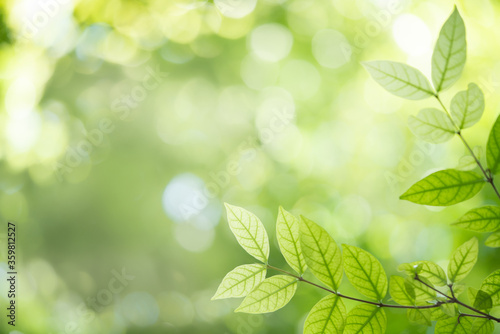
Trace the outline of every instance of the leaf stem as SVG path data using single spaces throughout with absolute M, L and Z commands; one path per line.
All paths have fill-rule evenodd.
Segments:
M 422 280 L 420 278 L 417 273 L 414 278 L 414 279 L 418 281 L 429 288 L 438 293 L 442 295 L 450 300 L 453 299 L 453 298 L 444 293 L 432 286 L 428 284 Z
M 493 177 L 489 170 L 485 169 L 482 165 L 480 161 L 473 151 L 468 143 L 465 139 L 461 132 L 460 128 L 456 125 L 452 118 L 450 113 L 446 107 L 443 103 L 438 94 L 434 94 L 435 97 L 447 115 L 450 120 L 457 129 L 456 134 L 458 135 L 470 154 L 474 159 L 476 163 L 485 177 L 486 181 L 490 184 L 494 191 L 497 197 L 500 199 L 500 193 L 493 181 Z
M 336 295 L 342 298 L 360 302 L 362 303 L 374 305 L 380 307 L 392 308 L 409 309 L 427 309 L 434 308 L 438 307 L 443 304 L 449 303 L 448 301 L 438 302 L 436 304 L 419 306 L 403 305 L 386 304 L 379 302 L 375 302 L 361 299 L 345 295 L 333 290 L 310 281 L 302 277 L 267 264 L 268 269 L 272 269 L 293 277 L 300 281 L 316 287 L 328 292 Z
M 278 271 L 284 274 L 295 278 L 299 281 L 303 282 L 338 296 L 342 298 L 386 308 L 411 309 L 430 309 L 439 307 L 444 304 L 457 304 L 479 314 L 474 314 L 460 313 L 459 317 L 463 316 L 488 319 L 500 323 L 500 318 L 495 317 L 474 308 L 458 300 L 455 296 L 453 290 L 452 285 L 449 285 L 452 297 L 447 295 L 430 285 L 421 280 L 418 276 L 418 274 L 415 275 L 414 279 L 420 282 L 426 286 L 446 297 L 447 301 L 438 301 L 434 304 L 428 305 L 421 305 L 419 306 L 386 304 L 381 302 L 375 302 L 361 299 L 345 295 L 333 290 L 310 281 L 302 277 L 276 267 L 267 264 L 267 268 Z
M 453 284 L 449 284 L 448 286 L 450 290 L 450 292 L 452 296 L 452 298 L 453 298 L 457 299 L 456 298 L 453 288 Z
M 483 318 L 490 319 L 487 317 L 482 315 L 478 315 L 465 313 L 461 313 L 460 312 L 459 317 L 468 317 L 479 318 Z

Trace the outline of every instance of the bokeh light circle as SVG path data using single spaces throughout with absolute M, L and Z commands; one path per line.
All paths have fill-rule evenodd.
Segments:
M 250 48 L 259 58 L 266 61 L 275 62 L 285 58 L 289 53 L 293 44 L 293 36 L 287 28 L 279 24 L 269 23 L 270 24 L 265 24 L 258 27 L 253 30 L 250 36 Z
M 120 304 L 120 310 L 125 319 L 137 326 L 143 327 L 153 325 L 158 320 L 159 314 L 159 308 L 157 303 L 151 294 L 144 292 L 133 292 L 124 297 Z
M 393 35 L 396 42 L 399 47 L 410 56 L 419 56 L 425 54 L 431 50 L 431 36 L 430 31 L 426 24 L 417 16 L 410 14 L 403 14 L 396 19 L 393 25 Z
M 319 89 L 321 82 L 321 77 L 316 67 L 309 62 L 304 60 L 291 60 L 283 66 L 280 76 L 280 85 L 288 90 L 296 98 L 300 100 L 307 100 L 316 94 Z
M 318 63 L 327 68 L 336 68 L 340 67 L 349 61 L 351 57 L 352 51 L 350 44 L 343 34 L 338 31 L 330 29 L 326 29 L 317 32 L 313 38 L 312 45 L 313 54 Z

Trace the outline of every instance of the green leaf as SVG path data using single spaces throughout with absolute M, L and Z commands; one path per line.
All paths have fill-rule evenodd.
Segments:
M 456 131 L 454 125 L 445 113 L 435 108 L 428 108 L 420 111 L 417 116 L 410 116 L 408 120 L 408 125 L 413 134 L 425 141 L 432 143 L 442 143 L 447 141 L 455 135 Z
M 230 205 L 225 203 L 229 225 L 238 242 L 247 252 L 258 260 L 267 263 L 269 255 L 269 241 L 267 233 L 261 221 L 252 213 L 242 208 Z
M 249 293 L 259 284 L 265 279 L 267 268 L 264 264 L 249 264 L 238 266 L 227 274 L 219 286 L 216 293 L 212 298 L 212 300 L 218 299 L 244 297 Z
M 402 63 L 389 61 L 373 61 L 362 63 L 375 81 L 392 94 L 411 100 L 417 100 L 426 98 L 434 95 L 434 91 L 426 77 L 417 69 L 408 65 Z
M 473 307 L 479 310 L 485 310 L 489 311 L 493 306 L 493 301 L 489 293 L 486 292 L 482 290 L 478 290 L 473 288 L 469 288 L 468 292 L 469 298 Z
M 332 294 L 320 300 L 311 310 L 305 322 L 304 329 L 304 334 L 335 334 L 337 333 L 342 334 L 345 326 L 345 320 L 347 313 L 346 308 L 341 298 L 336 295 Z
M 456 8 L 455 8 L 451 15 L 442 27 L 436 44 L 434 50 L 432 58 L 432 80 L 437 92 L 448 88 L 459 79 L 466 60 L 466 46 L 465 25 Z
M 421 266 L 417 264 L 414 264 L 418 262 L 414 262 L 412 263 L 404 263 L 399 265 L 397 269 L 398 271 L 403 272 L 411 276 L 413 276 L 421 271 Z
M 428 305 L 430 300 L 431 301 L 436 299 L 436 292 L 432 289 L 429 286 L 432 286 L 432 283 L 425 278 L 421 277 L 420 279 L 428 285 L 428 286 L 418 281 L 411 277 L 407 277 L 405 280 L 405 284 L 406 290 L 410 293 L 414 294 L 415 305 Z
M 456 305 L 451 303 L 447 303 L 445 304 L 441 304 L 440 307 L 443 312 L 444 313 L 450 317 L 452 317 L 456 316 L 456 310 L 457 312 Z
M 486 158 L 488 167 L 493 175 L 499 173 L 500 161 L 500 115 L 496 120 L 489 135 L 487 143 L 486 152 Z
M 472 326 L 472 320 L 467 317 L 460 317 L 460 321 L 458 321 L 458 317 L 453 317 L 447 319 L 441 320 L 437 322 L 434 333 L 437 334 L 469 334 Z
M 392 299 L 397 303 L 401 305 L 407 305 L 407 306 L 415 304 L 415 295 L 408 292 L 405 285 L 405 278 L 398 276 L 390 276 L 389 291 Z
M 458 282 L 464 279 L 469 273 L 472 269 L 477 260 L 478 254 L 478 239 L 474 237 L 462 245 L 453 253 L 448 266 L 448 277 L 451 282 L 454 283 Z
M 469 300 L 470 305 L 473 305 L 476 298 L 476 297 L 478 290 L 472 287 L 468 287 L 467 291 L 467 295 Z
M 429 261 L 418 261 L 418 265 L 422 265 L 422 268 L 419 273 L 419 277 L 428 279 L 431 284 L 438 286 L 445 286 L 447 283 L 447 279 L 446 275 L 444 271 L 441 267 L 434 263 Z
M 492 320 L 482 318 L 478 318 L 473 321 L 472 326 L 471 333 L 474 334 L 492 334 L 494 331 L 494 324 Z
M 483 113 L 485 105 L 483 92 L 481 90 L 476 84 L 472 83 L 468 85 L 468 89 L 457 93 L 452 99 L 450 108 L 452 117 L 454 122 L 460 129 L 464 129 L 470 127 L 479 121 Z
M 300 238 L 300 224 L 298 219 L 280 206 L 276 227 L 277 231 L 277 237 L 280 249 L 286 261 L 295 271 L 301 275 L 304 273 L 307 268 L 300 244 L 299 240 Z
M 478 166 L 475 159 L 474 158 L 471 154 L 466 154 L 460 158 L 457 166 L 456 169 L 463 170 L 463 171 L 472 170 L 478 167 Z M 474 146 L 472 150 L 477 159 L 480 160 L 483 155 L 483 150 L 481 146 Z
M 462 293 L 466 291 L 466 286 L 462 284 L 455 284 L 457 283 L 453 284 L 453 290 L 456 297 L 457 295 L 457 297 L 462 294 Z
M 447 169 L 432 174 L 419 181 L 409 188 L 404 194 L 400 196 L 400 199 L 407 200 L 419 204 L 435 206 L 447 206 L 462 202 L 475 196 L 481 189 L 485 182 L 483 177 L 473 172 L 465 171 L 460 171 L 452 169 Z
M 417 303 L 416 298 L 417 296 L 415 287 L 411 278 L 406 278 L 404 282 L 404 287 L 409 296 L 413 301 L 413 304 L 416 305 Z
M 386 295 L 388 286 L 387 277 L 383 268 L 379 261 L 372 255 L 363 249 L 353 246 L 343 244 L 343 251 L 344 269 L 349 280 L 354 287 L 362 294 L 369 298 L 379 300 L 383 300 Z
M 447 319 L 450 317 L 446 314 L 445 314 L 441 308 L 432 308 L 431 311 L 431 320 L 433 321 L 437 321 Z
M 431 320 L 431 314 L 432 314 L 430 309 L 408 309 L 407 312 L 407 316 L 410 321 L 410 322 L 423 325 L 430 326 L 432 325 Z
M 488 276 L 483 282 L 480 288 L 480 290 L 484 291 L 486 293 L 491 297 L 493 306 L 499 306 L 500 304 L 500 270 L 497 270 Z
M 456 222 L 452 224 L 454 225 L 471 231 L 478 232 L 491 232 L 496 230 L 500 228 L 500 207 L 496 206 L 483 206 L 485 207 L 476 208 L 469 211 Z
M 500 231 L 498 232 L 493 233 L 486 239 L 485 244 L 485 245 L 489 247 L 496 248 L 500 247 Z
M 364 304 L 360 304 L 352 309 L 347 316 L 344 334 L 384 334 L 387 326 L 387 318 L 383 309 L 374 305 Z
M 234 312 L 254 313 L 252 314 L 268 313 L 273 312 L 285 306 L 291 299 L 295 293 L 297 286 L 297 279 L 293 277 L 285 275 L 276 275 L 265 280 L 260 284 L 249 294 L 245 298 L 239 307 Z
M 445 286 L 447 283 L 447 278 L 445 273 L 443 269 L 438 265 L 430 261 L 417 261 L 410 264 L 419 267 L 420 269 L 418 272 L 419 277 L 423 277 L 429 280 L 433 285 L 440 286 Z
M 342 256 L 339 248 L 331 236 L 321 227 L 312 221 L 306 218 L 301 216 L 300 233 L 300 242 L 307 265 L 313 274 L 322 282 L 335 290 L 337 290 L 341 282 L 343 274 L 342 263 Z

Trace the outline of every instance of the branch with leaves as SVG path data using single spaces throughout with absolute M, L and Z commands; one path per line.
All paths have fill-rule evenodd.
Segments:
M 298 219 L 283 208 L 279 210 L 276 228 L 279 249 L 294 273 L 269 264 L 269 242 L 266 230 L 258 217 L 242 208 L 226 204 L 229 225 L 239 244 L 260 263 L 239 266 L 225 276 L 213 299 L 245 297 L 236 311 L 248 313 L 269 313 L 284 307 L 292 298 L 301 282 L 330 293 L 315 305 L 309 313 L 304 326 L 304 334 L 377 334 L 386 332 L 387 324 L 386 308 L 406 309 L 410 322 L 431 326 L 433 321 L 437 321 L 434 331 L 438 334 L 464 334 L 471 333 L 490 334 L 494 332 L 494 323 L 500 323 L 500 319 L 490 313 L 493 308 L 500 305 L 500 270 L 495 271 L 486 278 L 478 289 L 458 284 L 470 273 L 478 258 L 479 249 L 477 239 L 473 238 L 461 245 L 452 255 L 446 271 L 431 260 L 402 264 L 397 269 L 406 276 L 391 276 L 389 280 L 382 265 L 373 255 L 360 248 L 343 244 L 341 250 L 331 236 L 318 224 L 302 216 Z M 472 149 L 461 132 L 478 122 L 484 110 L 484 97 L 479 87 L 471 82 L 466 90 L 456 93 L 447 109 L 439 94 L 458 80 L 465 65 L 466 53 L 465 27 L 456 7 L 442 28 L 432 56 L 432 83 L 417 69 L 402 63 L 387 61 L 374 61 L 363 64 L 374 79 L 388 91 L 400 97 L 415 100 L 434 97 L 442 110 L 435 108 L 424 109 L 416 116 L 410 116 L 409 127 L 415 135 L 431 143 L 442 143 L 457 135 L 463 143 L 481 174 L 467 169 L 448 169 L 436 172 L 415 183 L 399 198 L 423 205 L 448 206 L 473 198 L 488 182 L 500 200 L 500 194 L 492 177 L 500 170 L 500 116 L 495 123 L 487 141 L 486 169 L 483 165 L 476 149 Z M 500 206 L 484 206 L 468 212 L 454 224 L 474 232 L 495 232 L 486 240 L 486 245 L 500 248 Z M 339 292 L 344 272 L 351 284 L 362 296 L 349 296 Z M 347 313 L 344 298 L 361 303 Z M 466 290 L 469 303 L 464 302 L 460 296 Z M 269 269 L 280 274 L 266 278 Z M 319 283 L 305 277 L 310 271 Z M 394 304 L 386 302 L 388 291 Z
M 411 322 L 430 326 L 436 320 L 435 333 L 493 333 L 495 321 L 500 323 L 500 318 L 488 314 L 492 307 L 500 305 L 500 269 L 494 272 L 484 280 L 479 290 L 471 287 L 467 291 L 469 305 L 458 298 L 467 289 L 459 284 L 471 271 L 478 258 L 478 241 L 474 237 L 462 245 L 452 254 L 446 273 L 441 267 L 429 260 L 403 264 L 397 268 L 407 276 L 392 276 L 388 278 L 380 262 L 371 254 L 360 248 L 344 244 L 341 251 L 334 239 L 318 224 L 302 216 L 298 219 L 280 207 L 276 226 L 279 249 L 294 273 L 269 265 L 269 241 L 267 233 L 259 218 L 245 209 L 226 204 L 229 225 L 238 242 L 248 253 L 261 262 L 260 264 L 249 264 L 238 266 L 227 274 L 218 288 L 213 299 L 245 297 L 236 312 L 260 314 L 277 311 L 290 302 L 301 282 L 330 293 L 312 308 L 305 322 L 304 334 L 342 333 L 346 334 L 365 333 L 386 333 L 387 319 L 384 308 L 407 309 L 407 316 Z M 345 295 L 339 292 L 344 272 L 353 287 L 366 298 Z M 342 299 L 348 299 L 361 303 L 348 313 Z M 310 271 L 320 283 L 304 278 L 305 271 Z M 266 278 L 267 270 L 275 271 L 280 274 Z M 385 302 L 388 290 L 395 304 Z
M 500 116 L 496 121 L 489 135 L 486 147 L 486 168 L 482 163 L 479 155 L 480 149 L 472 149 L 462 132 L 479 121 L 485 108 L 484 95 L 480 88 L 474 83 L 469 83 L 466 90 L 458 92 L 451 100 L 449 109 L 442 100 L 439 93 L 449 88 L 459 79 L 466 62 L 466 46 L 465 25 L 456 7 L 441 29 L 432 57 L 432 87 L 429 81 L 418 69 L 402 63 L 387 61 L 373 61 L 364 63 L 365 68 L 378 83 L 388 91 L 400 97 L 412 100 L 435 98 L 440 108 L 427 108 L 422 110 L 415 116 L 410 116 L 408 123 L 410 130 L 418 137 L 430 143 L 442 143 L 449 140 L 456 135 L 460 138 L 469 153 L 473 164 L 466 164 L 462 170 L 448 169 L 436 172 L 419 181 L 409 188 L 400 198 L 419 204 L 435 206 L 448 206 L 462 202 L 475 196 L 487 182 L 500 200 L 500 194 L 494 182 L 494 175 L 500 172 Z M 453 225 L 475 232 L 492 233 L 484 243 L 491 247 L 500 247 L 500 206 L 486 206 L 470 210 Z M 480 174 L 469 169 L 479 168 Z

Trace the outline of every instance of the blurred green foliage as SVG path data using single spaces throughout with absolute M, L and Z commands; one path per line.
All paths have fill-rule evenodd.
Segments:
M 411 64 L 429 77 L 433 39 L 454 3 L 450 1 L 360 0 L 353 1 L 261 0 L 174 1 L 91 0 L 6 0 L 3 4 L 1 38 L 12 42 L 0 44 L 1 92 L 3 103 L 0 108 L 0 218 L 18 223 L 19 310 L 17 331 L 24 333 L 299 333 L 307 312 L 323 294 L 313 289 L 299 289 L 292 304 L 272 315 L 250 315 L 232 313 L 239 301 L 211 301 L 222 274 L 242 263 L 251 263 L 252 258 L 238 249 L 225 221 L 222 202 L 243 206 L 258 215 L 270 233 L 270 258 L 276 266 L 286 267 L 273 233 L 279 204 L 293 213 L 306 215 L 324 227 L 338 241 L 365 248 L 380 259 L 385 268 L 396 268 L 400 263 L 426 259 L 445 265 L 451 251 L 475 234 L 449 225 L 472 207 L 495 203 L 493 191 L 486 189 L 470 201 L 445 209 L 418 206 L 397 199 L 400 194 L 423 176 L 438 169 L 455 167 L 465 151 L 458 139 L 446 144 L 432 145 L 416 140 L 406 127 L 407 118 L 429 102 L 408 102 L 389 95 L 369 78 L 359 61 L 388 58 Z M 486 110 L 479 124 L 465 133 L 471 145 L 485 144 L 491 124 L 498 114 L 500 67 L 496 54 L 498 2 L 485 0 L 456 2 L 467 26 L 468 61 L 461 79 L 454 85 L 463 91 L 472 80 L 485 92 Z M 481 260 L 467 279 L 472 286 L 498 267 L 498 251 L 484 246 L 484 235 L 478 234 Z M 426 326 L 410 326 L 400 310 L 388 310 L 388 333 L 424 333 Z M 115 274 L 123 269 L 134 278 L 118 285 Z M 6 247 L 0 247 L 1 272 L 6 271 Z M 7 303 L 5 280 L 1 280 L 0 305 Z M 2 320 L 1 333 L 14 330 Z M 355 296 L 356 290 L 347 286 L 345 292 Z M 445 92 L 442 97 L 447 103 L 453 95 Z M 346 301 L 347 310 L 355 305 Z

